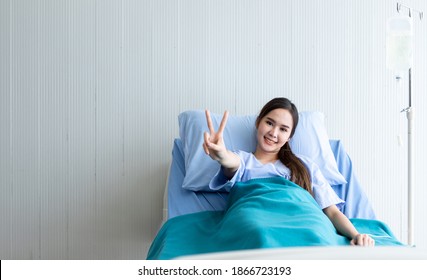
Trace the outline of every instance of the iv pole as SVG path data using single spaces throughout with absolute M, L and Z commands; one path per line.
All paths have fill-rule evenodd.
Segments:
M 414 176 L 413 169 L 413 124 L 414 112 L 412 106 L 412 67 L 410 67 L 408 71 L 408 84 L 409 102 L 409 106 L 400 112 L 406 112 L 408 123 L 408 246 L 415 246 L 414 243 L 414 199 L 413 180 Z M 402 7 L 408 9 L 408 16 L 412 19 L 412 13 L 414 12 L 418 13 L 420 21 L 423 17 L 423 12 L 418 11 L 411 8 L 407 6 L 397 3 L 397 12 L 400 14 Z

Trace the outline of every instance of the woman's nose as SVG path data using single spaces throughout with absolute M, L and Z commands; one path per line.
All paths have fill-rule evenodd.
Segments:
M 277 129 L 276 128 L 272 128 L 270 131 L 270 135 L 275 138 L 277 138 Z

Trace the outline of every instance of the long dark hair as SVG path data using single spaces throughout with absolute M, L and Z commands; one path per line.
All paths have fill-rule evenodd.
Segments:
M 290 169 L 291 173 L 291 181 L 292 181 L 306 190 L 313 196 L 310 176 L 306 167 L 302 161 L 292 152 L 288 140 L 283 147 L 279 150 L 278 155 L 279 159 L 284 165 Z M 279 97 L 271 100 L 263 106 L 256 120 L 256 127 L 258 128 L 260 122 L 267 114 L 273 110 L 278 109 L 284 109 L 289 111 L 293 119 L 293 126 L 290 134 L 290 138 L 294 135 L 298 122 L 299 118 L 299 114 L 297 109 L 295 105 L 288 99 L 283 97 Z

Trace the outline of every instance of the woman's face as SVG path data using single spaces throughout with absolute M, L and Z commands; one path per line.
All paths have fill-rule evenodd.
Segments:
M 256 154 L 260 153 L 273 155 L 278 153 L 280 149 L 289 139 L 293 126 L 293 119 L 291 114 L 288 110 L 284 109 L 276 109 L 271 111 L 265 116 L 261 119 L 258 125 L 257 130 L 257 139 L 258 141 Z

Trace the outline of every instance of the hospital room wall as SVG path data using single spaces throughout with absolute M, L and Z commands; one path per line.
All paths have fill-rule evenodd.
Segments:
M 302 110 L 324 111 L 329 137 L 341 140 L 353 160 L 354 170 L 369 197 L 379 218 L 389 224 L 399 239 L 406 242 L 406 116 L 399 111 L 407 106 L 407 78 L 397 83 L 394 74 L 385 67 L 385 24 L 387 18 L 396 14 L 396 1 L 382 0 L 321 1 L 237 0 L 208 1 L 66 0 L 0 0 L 0 259 L 142 259 L 160 225 L 162 214 L 162 199 L 173 139 L 178 136 L 177 116 L 182 110 L 207 108 L 219 113 L 228 108 L 232 114 L 254 114 L 271 97 L 287 96 Z M 427 151 L 422 139 L 427 138 L 425 127 L 427 99 L 426 19 L 414 23 L 416 36 L 413 94 L 415 113 L 415 171 L 416 201 L 415 240 L 418 247 L 427 249 L 426 203 L 427 191 L 422 185 Z M 404 3 L 427 12 L 427 2 L 415 0 Z

